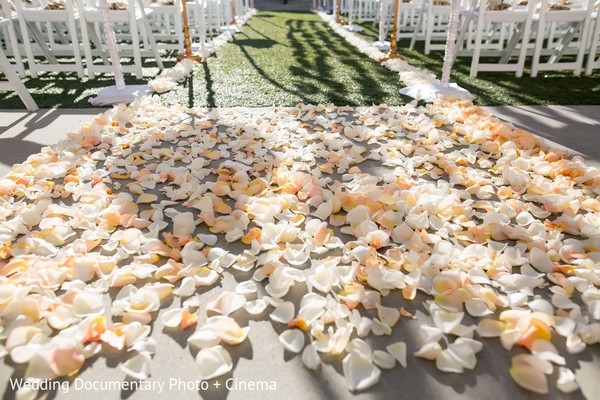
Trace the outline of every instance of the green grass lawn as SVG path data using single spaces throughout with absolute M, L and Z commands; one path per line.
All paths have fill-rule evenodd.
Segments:
M 363 55 L 330 30 L 316 14 L 301 12 L 260 12 L 243 27 L 242 32 L 235 35 L 234 40 L 223 47 L 194 72 L 193 80 L 187 80 L 171 92 L 160 95 L 165 104 L 179 103 L 197 106 L 246 106 L 253 107 L 279 105 L 290 106 L 299 102 L 312 103 L 334 103 L 338 105 L 403 104 L 408 100 L 397 92 L 402 85 L 397 73 L 388 70 Z M 115 84 L 111 75 L 102 75 L 93 80 L 79 78 L 73 73 L 42 73 L 38 79 L 25 78 L 24 82 L 41 108 L 62 107 L 89 107 L 87 99 L 96 93 L 99 88 Z M 24 108 L 16 94 L 10 92 L 0 92 L 0 108 Z M 153 64 L 147 64 L 144 69 L 144 80 L 151 79 L 158 71 Z M 128 76 L 127 84 L 143 83 Z M 165 62 L 165 66 L 172 66 L 175 54 L 171 54 L 170 62 Z
M 290 106 L 299 102 L 312 103 L 334 103 L 338 105 L 403 104 L 409 99 L 400 95 L 397 90 L 403 86 L 397 73 L 388 70 L 361 53 L 336 34 L 315 14 L 303 12 L 276 12 L 262 11 L 252 18 L 234 38 L 232 42 L 224 46 L 193 73 L 193 78 L 181 83 L 177 88 L 160 96 L 165 105 L 178 103 L 197 106 L 243 106 L 254 107 L 278 105 Z M 483 72 L 476 78 L 469 78 L 470 58 L 458 58 L 453 71 L 452 80 L 473 93 L 478 104 L 485 105 L 557 104 L 572 105 L 581 104 L 600 105 L 600 70 L 591 76 L 574 77 L 571 72 L 543 72 L 536 78 L 530 78 L 526 70 L 524 78 L 515 78 L 513 73 Z M 73 73 L 41 73 L 38 78 L 25 78 L 24 82 L 41 108 L 72 108 L 89 107 L 88 98 L 95 95 L 99 89 L 115 84 L 111 74 L 102 74 L 93 79 L 80 79 Z M 407 50 L 408 40 L 401 40 L 399 52 L 412 65 L 428 69 L 440 77 L 443 52 L 438 50 L 425 57 L 420 46 L 414 51 Z M 0 92 L 0 108 L 25 108 L 14 92 Z M 142 81 L 127 75 L 127 84 L 141 84 L 154 77 L 159 72 L 154 63 L 145 63 Z M 376 40 L 377 28 L 371 23 L 365 23 L 362 35 L 369 40 Z M 176 54 L 165 54 L 165 67 L 173 66 Z
M 191 89 L 188 85 L 180 87 L 164 96 L 166 102 L 187 102 L 189 92 L 193 93 L 193 104 L 203 106 L 266 106 L 279 105 L 290 106 L 299 102 L 310 103 L 334 103 L 338 105 L 404 104 L 407 100 L 397 93 L 402 84 L 397 73 L 390 71 L 363 55 L 337 35 L 315 14 L 299 12 L 260 12 L 243 27 L 242 32 L 235 35 L 232 42 L 223 47 L 200 68 L 195 71 Z
M 115 85 L 114 76 L 110 74 L 99 74 L 93 79 L 85 78 L 78 78 L 75 72 L 40 72 L 37 78 L 31 78 L 28 74 L 23 82 L 40 108 L 87 108 L 92 107 L 87 100 L 92 96 L 97 95 L 98 91 L 105 87 Z M 144 84 L 155 76 L 159 71 L 151 58 L 152 63 L 144 62 L 143 67 L 143 79 L 139 80 L 129 74 L 125 75 L 126 84 Z M 21 109 L 25 108 L 15 92 L 0 92 L 0 109 Z M 5 79 L 4 75 L 0 72 L 0 81 Z M 174 62 L 164 64 L 172 66 Z
M 527 58 L 524 76 L 516 79 L 514 72 L 480 72 L 477 78 L 469 78 L 471 57 L 458 57 L 452 69 L 451 81 L 470 91 L 475 97 L 476 103 L 487 106 L 504 105 L 600 105 L 600 70 L 596 70 L 592 75 L 573 76 L 572 71 L 541 71 L 536 78 L 529 77 L 531 60 Z M 444 51 L 431 51 L 429 55 L 425 55 L 423 49 L 423 41 L 417 43 L 414 50 L 408 50 L 410 39 L 401 39 L 398 44 L 398 53 L 411 65 L 423 68 L 435 73 L 437 77 L 441 77 Z M 359 24 L 364 28 L 360 35 L 370 41 L 378 40 L 378 27 L 371 23 Z

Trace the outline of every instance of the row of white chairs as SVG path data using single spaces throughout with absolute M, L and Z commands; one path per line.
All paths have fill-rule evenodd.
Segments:
M 5 54 L 12 58 L 16 71 L 21 77 L 25 77 L 25 61 L 32 77 L 37 77 L 41 71 L 71 71 L 83 78 L 85 69 L 90 79 L 100 73 L 112 73 L 112 68 L 103 27 L 104 15 L 100 10 L 99 0 L 63 0 L 61 8 L 50 9 L 57 4 L 48 0 L 32 0 L 29 4 L 21 0 L 0 0 L 0 15 L 10 22 L 0 29 L 0 45 Z M 160 70 L 163 66 L 160 49 L 183 51 L 184 45 L 181 0 L 173 0 L 171 4 L 146 0 L 122 0 L 109 7 L 108 18 L 112 22 L 118 45 L 119 58 L 129 58 L 133 61 L 122 64 L 123 73 L 132 73 L 138 78 L 142 78 L 142 58 L 153 58 Z M 233 8 L 230 0 L 198 0 L 187 3 L 192 39 L 200 37 L 204 38 L 223 29 L 231 22 L 233 9 L 238 17 L 248 9 L 248 0 L 236 0 Z M 199 22 L 202 15 L 203 23 Z
M 599 14 L 600 0 L 571 0 L 567 7 L 557 7 L 556 0 L 461 0 L 460 32 L 457 42 L 457 57 L 472 57 L 470 74 L 474 77 L 481 71 L 512 71 L 517 76 L 522 76 L 527 57 L 531 56 L 531 75 L 536 76 L 540 71 L 553 70 L 571 70 L 578 76 L 584 69 L 587 75 L 600 67 L 600 18 Z M 435 50 L 444 51 L 446 42 L 448 21 L 451 11 L 450 0 L 400 0 L 397 37 L 412 39 L 408 48 L 413 49 L 418 42 L 423 42 L 425 55 Z M 353 7 L 355 18 L 358 22 L 372 20 L 377 24 L 380 19 L 380 1 L 384 1 L 386 22 L 389 31 L 392 21 L 394 0 L 375 0 L 361 0 L 342 0 L 342 12 Z
M 226 29 L 232 23 L 232 14 L 234 10 L 236 18 L 242 15 L 249 9 L 250 4 L 249 0 L 187 0 L 188 19 L 190 28 L 190 35 L 193 41 L 205 40 L 206 37 L 215 35 Z M 176 50 L 180 52 L 184 51 L 184 44 L 181 0 L 171 0 L 168 5 L 160 1 L 148 2 L 148 6 L 153 12 L 149 17 L 154 35 L 161 49 Z
M 10 41 L 13 55 L 20 74 L 24 75 L 22 56 L 26 57 L 28 68 L 32 77 L 37 77 L 41 71 L 76 72 L 81 79 L 84 75 L 84 59 L 88 76 L 92 78 L 99 73 L 112 72 L 112 67 L 109 61 L 107 40 L 103 30 L 104 17 L 97 0 L 65 0 L 60 9 L 50 9 L 47 0 L 35 0 L 31 2 L 0 0 L 4 16 L 12 22 L 4 41 Z M 119 57 L 131 57 L 134 62 L 122 66 L 124 72 L 135 74 L 138 78 L 142 78 L 142 57 L 153 57 L 161 70 L 163 65 L 147 16 L 149 12 L 144 6 L 141 0 L 128 0 L 118 9 L 109 8 L 107 17 L 113 25 L 119 45 Z

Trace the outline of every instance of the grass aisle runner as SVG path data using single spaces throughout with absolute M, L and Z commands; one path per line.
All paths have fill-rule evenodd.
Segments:
M 277 105 L 292 106 L 299 102 L 310 103 L 334 103 L 338 105 L 365 105 L 386 103 L 390 105 L 405 104 L 406 100 L 397 91 L 403 86 L 397 73 L 387 70 L 366 57 L 333 32 L 316 14 L 303 12 L 259 12 L 243 28 L 241 33 L 236 34 L 233 41 L 222 48 L 204 64 L 195 71 L 191 89 L 186 83 L 161 98 L 167 104 L 179 103 L 188 104 L 189 92 L 193 92 L 194 106 L 241 106 L 256 107 Z

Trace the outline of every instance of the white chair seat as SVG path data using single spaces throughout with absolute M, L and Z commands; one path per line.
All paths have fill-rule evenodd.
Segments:
M 109 10 L 110 18 L 112 22 L 117 23 L 128 23 L 130 20 L 130 14 L 128 10 Z M 102 14 L 99 9 L 92 7 L 86 7 L 84 13 L 85 13 L 86 21 L 93 23 L 102 23 L 103 19 Z M 136 8 L 135 12 L 135 16 L 136 20 L 140 21 L 145 17 L 140 10 Z M 152 8 L 145 8 L 144 13 L 148 16 L 153 13 Z
M 27 19 L 30 22 L 63 22 L 68 21 L 69 15 L 66 10 L 53 10 L 31 9 L 24 9 L 22 13 L 23 17 Z M 74 13 L 75 18 L 78 18 L 78 14 Z

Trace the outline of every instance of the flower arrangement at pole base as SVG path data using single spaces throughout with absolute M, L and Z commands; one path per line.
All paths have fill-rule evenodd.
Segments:
M 394 58 L 382 62 L 382 65 L 391 70 L 399 73 L 401 79 L 407 86 L 399 91 L 400 93 L 414 98 L 420 100 L 431 101 L 437 98 L 460 99 L 473 99 L 472 95 L 464 89 L 459 87 L 455 84 L 445 87 L 440 84 L 440 80 L 436 78 L 434 74 L 424 69 L 414 67 L 409 64 L 400 58 Z M 355 34 L 345 26 L 335 22 L 335 17 L 322 12 L 318 12 L 319 16 L 328 23 L 333 30 L 362 52 L 374 60 L 380 62 L 385 59 L 386 55 L 383 51 L 390 49 L 390 43 L 386 41 L 382 42 L 378 41 L 370 43 Z

